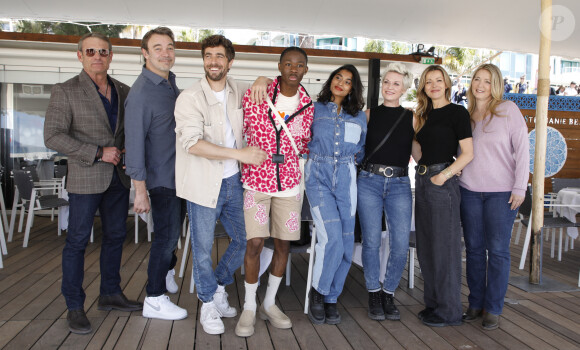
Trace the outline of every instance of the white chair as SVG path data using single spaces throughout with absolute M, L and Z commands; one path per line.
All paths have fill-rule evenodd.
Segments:
M 29 238 L 30 230 L 32 226 L 34 217 L 34 211 L 44 209 L 57 208 L 69 205 L 68 201 L 58 197 L 58 195 L 40 195 L 37 191 L 48 190 L 52 190 L 54 187 L 48 187 L 44 188 L 40 187 L 34 187 L 34 182 L 29 172 L 18 170 L 14 172 L 14 178 L 22 203 L 22 207 L 21 222 L 23 218 L 25 208 L 28 207 L 28 218 L 23 243 L 23 247 L 27 247 Z M 9 241 L 12 239 L 13 229 L 12 222 L 9 235 Z M 60 236 L 60 215 L 57 229 Z
M 5 233 L 9 228 L 7 218 L 4 198 L 1 183 L 0 181 L 0 206 L 1 211 L 0 220 L 0 268 L 3 268 L 3 255 L 7 255 L 7 246 L 5 237 Z M 3 174 L 4 168 L 0 166 L 0 180 L 3 178 Z
M 0 182 L 0 204 L 1 218 L 4 226 L 3 228 L 5 232 L 9 231 L 9 222 L 7 216 L 7 211 L 2 187 Z M 3 176 L 0 172 L 0 180 Z
M 5 237 L 4 234 L 4 222 L 2 217 L 0 215 L 0 268 L 3 268 L 3 255 L 7 255 L 7 250 Z
M 519 267 L 520 270 L 524 268 L 527 253 L 531 236 L 532 210 L 532 199 L 529 186 L 526 192 L 524 201 L 518 210 L 525 216 L 528 215 L 528 219 L 524 219 L 520 222 L 527 227 L 527 229 L 521 256 Z M 551 228 L 559 228 L 561 237 L 563 233 L 563 228 L 572 227 L 579 227 L 580 223 L 575 223 L 563 217 L 553 217 L 549 215 L 544 217 L 543 227 L 539 228 L 542 232 Z M 553 204 L 554 207 L 563 206 L 571 207 L 569 205 Z M 560 240 L 559 262 L 561 259 L 561 239 Z M 552 257 L 553 255 L 553 246 L 552 248 Z
M 312 286 L 313 267 L 315 256 L 315 247 L 317 238 L 316 233 L 316 227 L 313 223 L 312 228 L 312 235 L 310 247 L 307 251 L 309 255 L 309 263 L 307 279 L 306 292 L 305 296 L 304 313 L 308 314 L 309 297 L 309 293 Z
M 408 273 L 408 288 L 413 289 L 414 287 L 414 267 L 416 244 L 416 234 L 415 230 L 410 232 L 409 241 L 409 250 Z

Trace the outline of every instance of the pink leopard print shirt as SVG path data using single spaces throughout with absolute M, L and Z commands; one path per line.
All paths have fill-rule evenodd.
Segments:
M 250 101 L 250 89 L 244 95 L 242 104 L 244 111 L 243 133 L 248 145 L 258 147 L 269 154 L 260 167 L 243 164 L 242 173 L 242 182 L 247 186 L 257 191 L 265 193 L 271 193 L 288 190 L 298 185 L 301 177 L 298 158 L 286 133 L 282 128 L 280 135 L 280 153 L 285 155 L 285 162 L 281 164 L 272 163 L 272 154 L 276 154 L 276 131 L 268 115 L 268 107 L 267 102 L 257 105 Z M 307 144 L 311 139 L 311 125 L 313 120 L 314 106 L 312 104 L 291 120 L 287 125 L 301 154 L 308 154 Z M 297 110 L 312 102 L 304 88 L 299 86 L 299 105 Z M 268 95 L 272 100 L 274 90 L 280 78 L 276 78 L 268 88 Z M 278 180 L 281 185 L 278 189 Z

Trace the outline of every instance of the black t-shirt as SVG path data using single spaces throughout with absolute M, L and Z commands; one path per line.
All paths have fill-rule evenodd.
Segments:
M 451 103 L 443 107 L 431 111 L 428 116 L 426 122 L 417 134 L 417 139 L 421 147 L 422 157 L 418 163 L 422 165 L 431 165 L 440 163 L 453 162 L 458 150 L 459 141 L 463 139 L 472 137 L 470 119 L 468 111 L 462 106 Z
M 401 120 L 387 140 L 376 153 L 367 160 L 368 163 L 396 166 L 406 168 L 409 163 L 414 133 L 413 124 L 413 115 L 410 111 L 406 111 Z M 365 154 L 369 155 L 378 145 L 384 138 L 391 129 L 393 125 L 405 110 L 403 107 L 389 107 L 381 105 L 371 109 L 367 135 L 366 137 Z

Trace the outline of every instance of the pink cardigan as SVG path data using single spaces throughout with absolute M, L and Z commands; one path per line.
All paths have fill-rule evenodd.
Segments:
M 527 127 L 524 119 L 517 105 L 510 101 L 505 101 L 497 107 L 497 114 L 489 121 L 489 115 L 479 122 L 472 126 L 474 158 L 462 171 L 460 178 L 460 186 L 475 192 L 504 192 L 511 191 L 514 195 L 524 196 L 529 176 L 529 144 Z

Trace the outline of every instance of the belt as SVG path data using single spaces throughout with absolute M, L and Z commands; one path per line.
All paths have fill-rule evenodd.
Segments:
M 429 174 L 440 171 L 446 168 L 451 164 L 449 163 L 440 163 L 438 164 L 434 164 L 429 166 L 425 165 L 417 165 L 415 168 L 418 174 L 421 175 L 426 175 L 428 172 Z
M 400 177 L 408 175 L 408 168 L 404 168 L 395 166 L 391 166 L 378 164 L 367 164 L 363 170 L 367 171 L 371 173 L 383 176 L 388 178 L 395 177 Z

